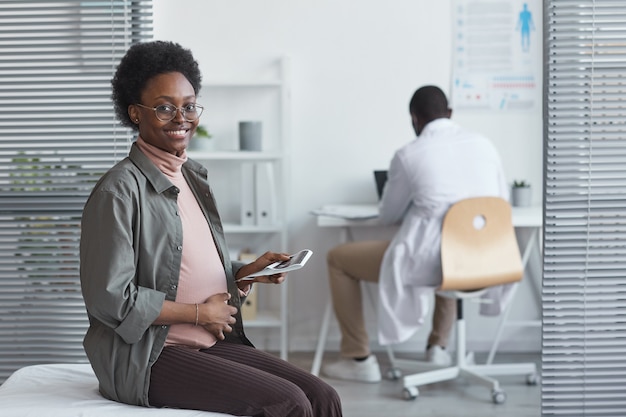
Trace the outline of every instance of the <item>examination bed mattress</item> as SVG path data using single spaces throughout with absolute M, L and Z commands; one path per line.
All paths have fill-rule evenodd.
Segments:
M 226 414 L 188 410 L 148 408 L 123 404 L 105 399 L 98 393 L 98 382 L 89 364 L 44 364 L 24 367 L 14 372 L 0 387 L 0 416 L 5 417 L 117 417 L 131 416 L 136 417 L 226 417 Z

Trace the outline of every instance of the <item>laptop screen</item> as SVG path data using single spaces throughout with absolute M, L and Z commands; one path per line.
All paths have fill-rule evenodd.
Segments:
M 376 187 L 377 192 L 379 201 L 382 197 L 384 186 L 387 180 L 387 175 L 388 171 L 386 170 L 375 170 L 374 172 L 374 176 Z

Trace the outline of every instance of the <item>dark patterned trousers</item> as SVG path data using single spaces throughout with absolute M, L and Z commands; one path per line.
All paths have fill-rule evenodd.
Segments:
M 151 370 L 149 401 L 152 407 L 161 407 L 203 410 L 241 416 L 264 417 L 342 417 L 340 398 L 335 390 L 322 380 L 299 368 L 275 356 L 249 346 L 219 341 L 212 348 L 197 350 L 174 346 L 165 347 Z

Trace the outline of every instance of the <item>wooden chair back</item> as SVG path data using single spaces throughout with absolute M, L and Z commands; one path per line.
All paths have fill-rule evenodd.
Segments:
M 440 289 L 444 291 L 455 290 L 463 291 L 483 289 L 487 287 L 519 281 L 523 275 L 523 267 L 512 221 L 512 212 L 510 204 L 504 199 L 496 197 L 478 197 L 461 200 L 450 207 L 444 218 L 441 239 L 441 256 L 443 277 Z

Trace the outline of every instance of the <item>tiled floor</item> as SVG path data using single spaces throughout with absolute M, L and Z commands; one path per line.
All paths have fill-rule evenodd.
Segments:
M 401 382 L 385 380 L 377 384 L 354 383 L 323 378 L 337 389 L 342 399 L 345 417 L 406 417 L 410 416 L 431 417 L 449 417 L 453 416 L 470 417 L 534 417 L 540 415 L 540 385 L 528 386 L 525 377 L 502 376 L 497 378 L 508 399 L 502 404 L 493 404 L 490 390 L 481 386 L 474 386 L 471 381 L 463 379 L 420 387 L 418 399 L 408 401 L 403 399 Z M 536 362 L 539 370 L 540 354 L 514 354 L 498 353 L 498 360 L 504 362 Z M 309 370 L 311 366 L 313 353 L 290 353 L 290 362 Z M 388 369 L 388 362 L 385 353 L 378 353 L 377 356 L 383 372 Z M 334 360 L 338 355 L 329 352 L 324 360 Z M 485 359 L 478 354 L 477 363 Z

